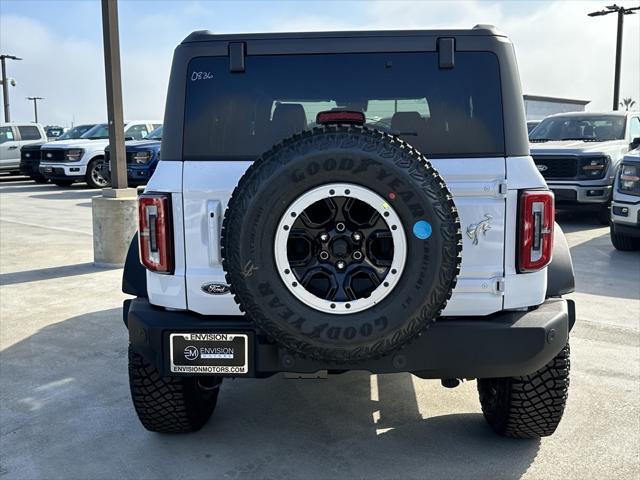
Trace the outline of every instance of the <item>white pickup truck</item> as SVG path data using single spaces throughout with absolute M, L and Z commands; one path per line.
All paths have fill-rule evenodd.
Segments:
M 48 142 L 45 130 L 40 124 L 26 123 L 0 123 L 0 171 L 5 172 L 18 173 L 20 170 L 21 147 L 27 145 Z
M 66 140 L 50 143 L 42 147 L 41 152 L 40 173 L 59 186 L 68 186 L 75 182 L 86 182 L 91 188 L 103 188 L 110 185 L 110 176 L 105 161 L 105 149 L 109 143 L 109 136 L 108 123 L 98 124 L 78 139 Z M 155 120 L 127 121 L 124 129 L 125 139 L 143 139 L 163 122 Z

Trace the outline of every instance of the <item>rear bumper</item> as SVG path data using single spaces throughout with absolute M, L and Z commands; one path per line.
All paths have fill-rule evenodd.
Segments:
M 481 378 L 519 376 L 534 372 L 549 362 L 566 344 L 570 330 L 576 320 L 573 301 L 561 299 L 550 299 L 536 309 L 525 312 L 503 312 L 486 317 L 470 318 L 447 318 L 435 322 L 428 331 L 398 352 L 384 357 L 346 365 L 320 362 L 292 355 L 260 335 L 244 316 L 204 316 L 184 311 L 169 311 L 153 306 L 144 297 L 124 302 L 124 320 L 129 330 L 130 343 L 134 349 L 152 363 L 165 375 L 172 375 L 169 371 L 169 333 L 248 333 L 251 339 L 249 343 L 249 370 L 248 377 L 267 377 L 279 372 L 312 373 L 323 370 L 338 372 L 349 370 L 362 370 L 379 373 L 411 372 L 423 378 Z

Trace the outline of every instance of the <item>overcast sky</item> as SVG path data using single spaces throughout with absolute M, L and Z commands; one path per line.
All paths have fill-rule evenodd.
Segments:
M 119 9 L 125 118 L 130 119 L 162 119 L 172 52 L 176 45 L 193 30 L 207 29 L 218 33 L 274 31 L 458 28 L 468 28 L 480 23 L 494 24 L 511 37 L 516 46 L 524 93 L 592 100 L 588 110 L 606 110 L 611 108 L 615 43 L 616 15 L 591 18 L 585 14 L 611 4 L 614 0 L 588 1 L 432 1 L 321 1 L 180 1 L 119 0 Z M 12 120 L 24 121 L 33 120 L 32 105 L 25 96 L 46 97 L 39 105 L 40 122 L 64 124 L 106 120 L 100 4 L 98 0 L 56 1 L 0 0 L 0 53 L 18 55 L 25 60 L 8 62 L 9 76 L 15 78 L 19 85 L 10 88 Z M 640 105 L 640 15 L 628 15 L 625 20 L 621 97 L 632 97 Z M 620 5 L 633 6 L 639 2 L 616 1 Z

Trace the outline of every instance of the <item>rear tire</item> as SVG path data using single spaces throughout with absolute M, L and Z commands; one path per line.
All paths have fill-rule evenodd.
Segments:
M 129 346 L 129 380 L 132 399 L 138 417 L 143 426 L 149 431 L 165 433 L 185 433 L 197 431 L 203 427 L 210 417 L 216 406 L 220 385 L 222 381 L 222 377 L 163 377 L 159 371 Z
M 514 438 L 538 438 L 553 434 L 562 418 L 568 394 L 570 363 L 570 350 L 568 343 L 553 360 L 538 371 L 526 376 L 488 379 L 478 379 L 478 390 L 484 417 L 495 432 L 502 436 Z
M 634 251 L 640 249 L 640 239 L 623 235 L 621 234 L 615 233 L 613 223 L 610 226 L 610 236 L 611 242 L 615 249 L 622 251 Z

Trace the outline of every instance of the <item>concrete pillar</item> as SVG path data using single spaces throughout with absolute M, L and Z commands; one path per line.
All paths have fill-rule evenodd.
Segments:
M 123 266 L 131 240 L 137 229 L 138 224 L 137 201 L 137 190 L 133 188 L 121 189 L 109 189 L 103 189 L 103 196 L 92 198 L 93 235 L 94 261 L 95 266 L 112 267 L 119 267 Z

